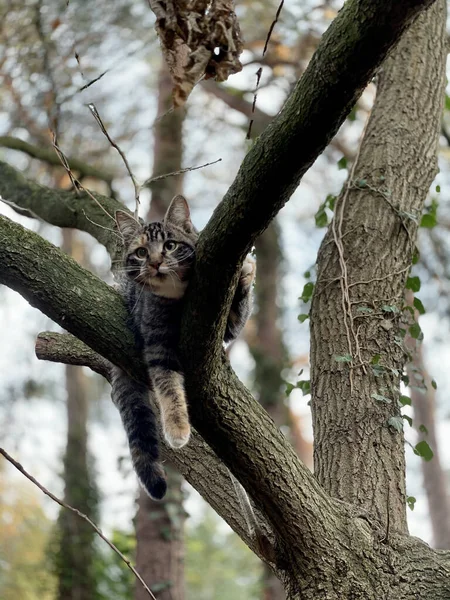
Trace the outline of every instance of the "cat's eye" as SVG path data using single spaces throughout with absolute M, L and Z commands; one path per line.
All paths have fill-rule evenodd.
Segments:
M 173 241 L 167 241 L 166 243 L 165 241 L 164 247 L 167 252 L 170 253 L 174 252 L 177 247 L 178 247 L 178 243 Z
M 137 257 L 142 259 L 147 257 L 148 253 L 146 248 L 144 247 L 140 247 L 135 250 L 135 253 Z

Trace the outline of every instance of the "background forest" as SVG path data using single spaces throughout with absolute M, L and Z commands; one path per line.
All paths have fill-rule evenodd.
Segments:
M 328 1 L 289 0 L 282 9 L 266 50 L 265 43 L 279 4 L 270 0 L 240 0 L 235 7 L 245 42 L 242 71 L 221 85 L 209 80 L 197 84 L 184 107 L 172 109 L 172 83 L 162 58 L 152 12 L 143 0 L 50 2 L 45 0 L 19 2 L 0 0 L 0 197 L 0 213 L 47 238 L 107 282 L 113 283 L 107 250 L 86 233 L 54 227 L 9 202 L 10 165 L 41 185 L 68 190 L 74 185 L 53 145 L 55 138 L 82 187 L 116 198 L 134 209 L 134 187 L 120 157 L 103 134 L 87 105 L 94 103 L 109 134 L 123 150 L 139 183 L 146 181 L 141 194 L 140 217 L 159 219 L 176 193 L 183 193 L 191 205 L 194 224 L 201 230 L 231 184 L 245 154 L 278 111 L 308 63 L 321 37 L 344 3 Z M 282 585 L 168 462 L 169 494 L 157 505 L 138 490 L 119 416 L 110 399 L 110 388 L 103 378 L 85 368 L 39 361 L 32 351 L 38 332 L 61 329 L 10 289 L 0 286 L 0 443 L 45 487 L 92 518 L 123 553 L 130 557 L 159 600 L 283 600 Z M 333 140 L 305 176 L 297 192 L 255 244 L 258 264 L 254 313 L 242 336 L 228 351 L 234 369 L 292 443 L 303 462 L 312 468 L 308 319 L 318 249 L 355 156 L 375 95 L 375 83 L 370 84 Z M 450 549 L 449 459 L 450 416 L 446 400 L 450 392 L 449 234 L 450 220 L 450 99 L 446 95 L 439 149 L 439 173 L 431 188 L 419 232 L 419 257 L 408 280 L 420 326 L 411 336 L 424 340 L 408 366 L 409 385 L 403 388 L 407 466 L 408 521 L 410 532 L 436 547 Z M 51 501 L 2 459 L 0 463 L 0 600 L 141 600 L 148 597 L 125 565 L 81 519 Z M 251 110 L 258 79 L 257 105 Z M 159 178 L 184 169 L 185 173 Z

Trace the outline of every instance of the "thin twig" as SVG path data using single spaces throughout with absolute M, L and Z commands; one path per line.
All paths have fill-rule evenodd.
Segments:
M 0 454 L 27 478 L 33 483 L 46 495 L 62 507 L 70 510 L 89 523 L 94 530 L 125 563 L 142 585 L 150 597 L 154 600 L 156 600 L 156 598 L 140 575 L 132 565 L 131 563 L 110 540 L 106 537 L 95 523 L 86 515 L 77 509 L 69 505 L 62 500 L 58 498 L 49 491 L 24 469 L 23 466 L 10 456 L 4 449 L 0 447 Z
M 97 109 L 93 103 L 89 103 L 87 106 L 94 117 L 102 132 L 108 140 L 112 147 L 113 147 L 117 150 L 123 161 L 134 186 L 135 194 L 135 198 L 136 206 L 134 215 L 137 220 L 138 217 L 140 200 L 139 198 L 141 186 L 138 184 L 129 164 L 125 154 L 114 140 L 110 136 L 106 129 L 104 124 L 99 114 Z
M 275 26 L 278 21 L 280 14 L 284 4 L 284 0 L 281 0 L 276 13 L 275 18 L 272 23 L 269 29 L 266 39 L 262 55 L 262 58 L 264 58 Z M 263 67 L 259 68 L 256 74 L 257 80 L 252 107 L 252 116 L 255 111 L 257 95 L 259 88 Z M 252 118 L 250 121 L 249 126 L 246 137 L 246 139 L 251 139 L 251 131 L 254 119 Z
M 91 192 L 81 184 L 81 182 L 74 176 L 67 159 L 60 147 L 58 145 L 56 139 L 56 135 L 52 130 L 52 135 L 53 139 L 52 144 L 63 166 L 66 170 L 76 191 L 83 191 L 114 221 L 114 216 L 110 214 Z
M 196 170 L 215 164 L 223 160 L 220 158 L 212 162 L 206 163 L 202 165 L 191 167 L 183 168 L 177 171 L 149 178 L 149 179 L 145 180 L 143 184 L 140 186 L 141 188 L 148 185 L 153 182 L 163 179 L 167 178 L 167 177 L 179 175 L 184 173 Z

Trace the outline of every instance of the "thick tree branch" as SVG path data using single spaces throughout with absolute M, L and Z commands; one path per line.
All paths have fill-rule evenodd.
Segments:
M 345 5 L 323 38 L 305 73 L 280 113 L 254 144 L 245 159 L 234 182 L 202 233 L 197 248 L 198 261 L 192 282 L 188 290 L 181 347 L 194 423 L 204 438 L 250 492 L 258 490 L 258 499 L 279 534 L 300 550 L 312 542 L 304 537 L 312 526 L 323 527 L 321 512 L 333 510 L 281 434 L 276 430 L 264 410 L 258 406 L 232 372 L 223 355 L 221 341 L 237 275 L 237 266 L 256 238 L 289 198 L 303 175 L 334 134 L 391 47 L 420 10 L 430 5 L 430 1 L 394 1 L 350 0 Z M 260 431 L 270 432 L 270 445 L 254 453 L 261 444 Z
M 273 562 L 273 551 L 268 544 L 261 546 L 257 539 L 251 536 L 240 508 L 239 502 L 233 491 L 228 470 L 198 433 L 194 430 L 189 444 L 176 452 L 165 444 L 162 448 L 163 456 L 172 462 L 186 479 L 260 558 L 268 562 Z M 51 332 L 39 333 L 34 350 L 38 359 L 67 364 L 88 367 L 102 376 L 109 382 L 111 378 L 111 363 L 90 348 L 73 335 Z M 267 540 L 273 536 L 262 515 L 258 513 L 258 518 Z
M 10 136 L 0 136 L 0 147 L 16 150 L 54 166 L 61 166 L 61 162 L 58 157 L 54 149 L 36 146 L 18 138 Z M 103 181 L 110 185 L 114 178 L 113 174 L 98 168 L 92 166 L 74 157 L 69 157 L 67 160 L 72 170 L 77 172 L 82 177 L 92 177 Z
M 6 203 L 22 214 L 24 209 L 29 212 L 28 216 L 38 217 L 55 226 L 74 228 L 84 231 L 90 234 L 106 247 L 109 253 L 114 256 L 117 248 L 118 236 L 112 234 L 115 210 L 127 210 L 122 203 L 105 196 L 93 192 L 92 194 L 98 202 L 94 201 L 89 195 L 83 192 L 54 190 L 28 180 L 14 168 L 5 163 L 0 161 L 0 196 Z

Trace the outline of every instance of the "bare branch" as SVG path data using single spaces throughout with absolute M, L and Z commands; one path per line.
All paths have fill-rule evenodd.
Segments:
M 139 207 L 140 202 L 139 198 L 141 186 L 140 187 L 132 171 L 125 154 L 114 140 L 110 136 L 99 114 L 97 109 L 93 103 L 89 103 L 87 106 L 94 117 L 102 132 L 108 140 L 112 147 L 116 149 L 123 161 L 134 186 L 135 195 L 135 199 L 136 205 L 134 215 L 135 219 L 139 218 L 138 217 Z
M 162 455 L 173 464 L 186 479 L 262 560 L 269 563 L 274 563 L 274 550 L 271 541 L 274 535 L 260 512 L 254 506 L 253 508 L 258 516 L 259 531 L 254 531 L 247 523 L 247 519 L 240 509 L 242 498 L 238 495 L 230 494 L 230 472 L 194 429 L 189 445 L 180 450 L 175 451 L 165 444 L 162 445 Z M 87 367 L 100 374 L 109 382 L 111 378 L 111 363 L 95 352 L 73 335 L 50 332 L 42 332 L 37 338 L 35 348 L 37 359 Z
M 157 600 L 142 578 L 131 563 L 109 539 L 104 535 L 100 529 L 88 516 L 57 497 L 48 490 L 23 468 L 23 466 L 10 456 L 4 449 L 0 447 L 0 454 L 45 494 L 62 507 L 67 509 L 73 512 L 86 521 L 95 531 L 121 559 L 128 567 L 144 588 L 149 596 L 154 600 Z
M 60 162 L 52 149 L 34 145 L 17 138 L 10 136 L 0 136 L 0 146 L 22 152 L 33 158 L 39 159 L 51 165 L 58 166 Z M 74 157 L 69 157 L 67 160 L 73 170 L 77 172 L 80 177 L 92 177 L 104 181 L 110 185 L 113 179 L 113 174 L 94 167 Z

